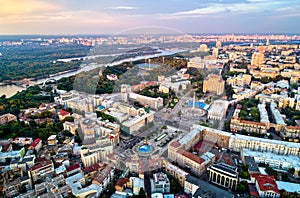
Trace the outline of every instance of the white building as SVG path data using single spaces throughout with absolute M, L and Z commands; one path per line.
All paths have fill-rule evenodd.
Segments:
M 151 192 L 153 193 L 157 192 L 158 193 L 170 193 L 170 183 L 168 178 L 167 175 L 161 172 L 153 174 L 153 179 L 151 179 Z
M 217 120 L 221 120 L 226 116 L 226 112 L 229 104 L 229 102 L 224 100 L 217 100 L 215 101 L 214 101 L 212 105 L 210 107 L 208 111 L 208 119 Z

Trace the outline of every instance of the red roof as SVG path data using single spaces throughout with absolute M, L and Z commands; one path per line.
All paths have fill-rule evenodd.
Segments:
M 203 164 L 202 163 L 206 161 L 202 158 L 200 157 L 198 157 L 198 156 L 186 151 L 182 149 L 179 149 L 178 152 L 179 153 L 193 161 L 199 164 Z
M 180 194 L 176 194 L 175 193 L 174 198 L 188 198 L 188 196 L 186 195 Z
M 192 149 L 198 152 L 202 149 L 200 148 L 205 149 L 206 149 L 207 146 L 204 145 L 212 145 L 208 147 L 212 148 L 215 144 L 216 143 L 209 141 L 205 140 L 201 140 L 193 147 L 192 148 Z
M 34 141 L 30 146 L 35 148 L 41 141 L 41 139 L 39 138 L 35 139 Z
M 270 175 L 255 174 L 251 174 L 251 177 L 255 178 L 258 185 L 260 191 L 272 191 L 276 193 L 280 194 L 280 192 L 277 186 L 276 181 L 274 176 Z
M 291 129 L 300 130 L 300 127 L 298 126 L 286 126 L 287 129 Z
M 81 167 L 80 166 L 79 164 L 75 164 L 71 166 L 66 169 L 68 173 L 69 172 L 72 171 Z
M 64 110 L 59 110 L 59 114 L 63 116 L 70 115 L 70 113 Z
M 48 160 L 44 158 L 36 158 L 35 161 L 35 165 L 30 168 L 29 170 L 33 171 L 34 170 L 39 169 L 45 166 L 47 166 L 51 164 L 53 165 L 51 160 Z
M 174 141 L 170 143 L 170 146 L 177 148 L 182 145 L 177 141 Z
M 128 181 L 129 183 L 129 179 L 127 178 L 122 178 L 118 179 L 115 185 L 116 186 L 118 186 L 123 187 Z
M 7 152 L 11 146 L 11 144 L 4 144 L 2 147 L 2 152 Z
M 88 173 L 96 171 L 102 167 L 97 163 L 96 164 L 89 166 L 81 170 L 84 172 L 88 172 Z
M 42 164 L 38 163 L 40 164 L 37 164 L 31 167 L 30 170 L 34 170 L 38 169 L 42 167 Z

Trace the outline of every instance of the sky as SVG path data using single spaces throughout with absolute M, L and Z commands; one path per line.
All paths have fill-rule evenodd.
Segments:
M 164 29 L 172 29 L 187 33 L 291 33 L 295 34 L 300 33 L 300 0 L 0 0 L 0 35 L 3 34 L 115 34 L 132 29 L 146 26 L 157 27 Z

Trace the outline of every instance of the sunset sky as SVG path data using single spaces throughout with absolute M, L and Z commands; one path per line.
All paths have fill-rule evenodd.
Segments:
M 83 34 L 114 33 L 137 27 L 148 26 L 156 26 L 176 29 L 188 33 L 300 33 L 300 0 L 194 0 L 96 0 L 92 0 L 88 1 L 84 0 L 0 0 L 0 34 Z

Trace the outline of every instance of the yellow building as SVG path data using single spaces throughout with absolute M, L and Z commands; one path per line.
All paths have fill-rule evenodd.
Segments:
M 264 59 L 264 54 L 259 52 L 256 52 L 252 54 L 251 65 L 259 66 L 263 63 Z
M 203 82 L 203 91 L 204 93 L 208 92 L 212 92 L 217 94 L 218 95 L 219 95 L 223 94 L 225 85 L 225 81 L 221 78 L 221 76 L 214 74 L 210 74 Z

